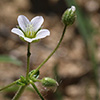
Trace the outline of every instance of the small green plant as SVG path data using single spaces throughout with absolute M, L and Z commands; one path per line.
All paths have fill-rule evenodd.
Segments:
M 0 91 L 1 91 L 16 84 L 20 86 L 19 90 L 17 92 L 13 98 L 12 100 L 18 100 L 26 87 L 29 85 L 33 85 L 32 86 L 36 91 L 40 97 L 42 99 L 40 100 L 44 100 L 43 96 L 41 94 L 35 84 L 35 82 L 40 82 L 43 86 L 48 87 L 57 87 L 58 85 L 57 81 L 53 79 L 48 77 L 44 77 L 43 79 L 38 79 L 39 77 L 39 72 L 40 68 L 44 65 L 55 52 L 57 50 L 61 43 L 63 39 L 67 26 L 72 25 L 74 23 L 75 19 L 75 11 L 76 9 L 73 5 L 72 7 L 66 10 L 62 17 L 62 20 L 64 24 L 64 28 L 60 39 L 56 47 L 55 48 L 47 58 L 35 69 L 29 72 L 30 64 L 30 58 L 31 54 L 30 51 L 30 47 L 31 43 L 36 42 L 37 42 L 41 39 L 45 37 L 50 35 L 50 31 L 46 29 L 41 29 L 41 26 L 44 21 L 43 17 L 41 16 L 34 17 L 30 22 L 24 15 L 19 15 L 18 18 L 18 22 L 19 26 L 16 28 L 14 28 L 10 31 L 12 32 L 20 37 L 20 38 L 28 43 L 27 54 L 27 69 L 26 76 L 20 76 L 20 78 L 12 83 L 8 85 L 3 88 L 0 89 Z

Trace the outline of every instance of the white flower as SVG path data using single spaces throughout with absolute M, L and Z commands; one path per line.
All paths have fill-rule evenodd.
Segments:
M 27 19 L 28 18 L 23 15 L 19 15 L 17 21 L 18 19 L 19 28 L 14 28 L 10 31 L 18 35 L 24 39 L 24 40 L 28 42 L 32 42 L 36 40 L 38 40 L 42 38 L 46 38 L 45 37 L 50 35 L 50 31 L 46 29 L 41 29 L 41 25 L 43 24 L 44 20 L 42 16 L 37 16 L 35 17 L 30 21 Z

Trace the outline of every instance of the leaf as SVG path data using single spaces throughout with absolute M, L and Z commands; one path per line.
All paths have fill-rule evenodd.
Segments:
M 20 66 L 22 65 L 22 62 L 15 58 L 11 57 L 7 55 L 0 55 L 0 62 L 10 63 Z

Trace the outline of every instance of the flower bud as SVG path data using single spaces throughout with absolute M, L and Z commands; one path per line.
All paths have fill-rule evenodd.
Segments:
M 66 26 L 71 25 L 74 23 L 75 19 L 75 10 L 76 10 L 75 6 L 70 7 L 72 8 L 67 9 L 64 13 L 62 17 L 62 20 L 63 22 Z
M 47 77 L 43 78 L 41 81 L 43 86 L 47 87 L 58 86 L 58 85 L 57 81 L 51 78 Z

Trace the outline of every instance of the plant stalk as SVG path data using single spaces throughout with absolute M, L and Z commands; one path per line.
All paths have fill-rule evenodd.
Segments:
M 20 79 L 16 81 L 15 81 L 12 83 L 0 89 L 0 91 L 4 90 L 14 85 L 19 81 L 20 81 Z
M 53 55 L 60 45 L 63 39 L 67 26 L 65 25 L 62 35 L 56 47 L 46 59 L 41 63 L 31 75 L 32 76 L 37 73 L 42 66 L 47 62 L 52 55 Z
M 22 94 L 26 86 L 21 86 L 15 95 L 12 100 L 18 100 Z
M 30 82 L 33 87 L 36 91 L 41 99 L 42 100 L 44 100 L 43 96 L 41 94 L 35 84 L 31 81 L 32 82 Z
M 29 66 L 30 62 L 30 54 L 31 56 L 30 49 L 30 43 L 28 43 L 27 54 L 27 68 L 26 77 L 26 81 L 28 81 L 29 68 L 30 64 Z

